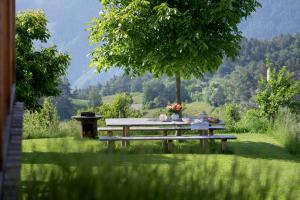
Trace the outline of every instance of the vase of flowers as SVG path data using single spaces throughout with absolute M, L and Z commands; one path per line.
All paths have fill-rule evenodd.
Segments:
M 182 105 L 178 103 L 172 103 L 174 104 L 169 104 L 167 107 L 168 113 L 170 114 L 171 120 L 175 121 L 179 121 L 180 119 L 180 115 L 179 115 L 182 109 Z

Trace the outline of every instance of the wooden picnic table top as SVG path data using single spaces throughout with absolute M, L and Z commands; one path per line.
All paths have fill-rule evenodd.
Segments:
M 189 122 L 181 121 L 160 121 L 159 119 L 151 118 L 109 118 L 105 120 L 107 126 L 179 126 L 190 125 L 194 122 L 193 121 Z M 220 122 L 222 123 L 218 123 L 218 125 L 222 125 L 224 123 Z

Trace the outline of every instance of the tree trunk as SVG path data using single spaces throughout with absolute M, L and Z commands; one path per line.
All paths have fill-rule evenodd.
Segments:
M 181 98 L 181 79 L 179 71 L 177 74 L 176 72 L 176 102 L 180 104 L 182 103 Z
M 180 104 L 182 103 L 181 98 L 181 79 L 180 74 L 178 71 L 176 74 L 176 102 Z M 179 130 L 176 131 L 176 136 L 181 136 L 181 131 Z M 180 119 L 182 116 L 182 112 L 179 112 Z M 177 142 L 181 142 L 180 140 Z

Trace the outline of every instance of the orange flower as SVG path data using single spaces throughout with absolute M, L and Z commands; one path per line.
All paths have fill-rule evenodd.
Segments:
M 178 103 L 175 107 L 175 110 L 180 111 L 182 108 L 183 107 L 179 104 Z
M 168 111 L 171 112 L 179 113 L 182 109 L 182 105 L 177 103 L 172 103 L 174 104 L 169 104 L 167 107 Z

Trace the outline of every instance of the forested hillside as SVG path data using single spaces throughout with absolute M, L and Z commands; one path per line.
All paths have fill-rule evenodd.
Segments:
M 258 85 L 259 79 L 266 76 L 267 69 L 265 63 L 267 57 L 271 59 L 273 63 L 273 67 L 278 71 L 283 66 L 287 66 L 288 70 L 296 73 L 296 77 L 300 79 L 300 35 L 282 35 L 270 40 L 244 39 L 239 57 L 235 61 L 226 60 L 215 75 L 208 74 L 201 80 L 194 79 L 182 81 L 182 97 L 184 101 L 205 101 L 214 106 L 220 106 L 226 103 L 245 103 L 249 105 L 253 104 L 252 96 L 255 96 Z M 83 90 L 76 90 L 77 98 L 88 99 L 92 91 L 100 91 L 101 96 L 113 95 L 117 93 L 126 92 L 130 93 L 135 92 L 142 92 L 144 97 L 143 101 L 144 105 L 151 108 L 163 106 L 175 99 L 175 78 L 164 77 L 157 79 L 148 74 L 142 77 L 132 78 L 125 76 L 117 76 L 108 81 L 105 85 L 100 85 Z
M 120 71 L 113 71 L 99 75 L 94 75 L 94 69 L 88 68 L 89 62 L 88 54 L 92 48 L 89 45 L 87 27 L 87 23 L 92 20 L 93 17 L 97 17 L 102 6 L 98 0 L 53 0 L 49 1 L 43 0 L 33 0 L 29 1 L 25 0 L 17 0 L 17 10 L 32 9 L 44 9 L 48 18 L 50 23 L 49 28 L 53 34 L 52 43 L 57 44 L 59 48 L 70 53 L 72 58 L 71 65 L 69 69 L 68 78 L 70 80 L 72 87 L 84 87 L 101 82 L 103 83 L 116 74 L 120 74 Z M 300 1 L 290 0 L 261 0 L 262 6 L 260 9 L 240 25 L 245 37 L 249 38 L 270 39 L 275 36 L 285 33 L 295 33 L 300 32 L 300 11 Z M 255 41 L 248 44 L 254 45 Z

